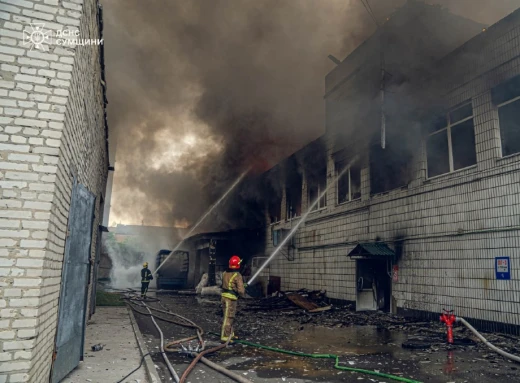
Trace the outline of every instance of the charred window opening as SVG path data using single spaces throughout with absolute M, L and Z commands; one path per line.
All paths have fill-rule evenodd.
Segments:
M 282 190 L 280 183 L 280 172 L 275 170 L 269 173 L 265 179 L 263 185 L 261 186 L 264 190 L 265 199 L 264 199 L 266 206 L 270 225 L 281 221 L 282 211 Z
M 313 142 L 307 151 L 304 159 L 302 159 L 306 179 L 307 191 L 307 206 L 313 210 L 321 209 L 326 207 L 326 195 L 325 191 L 327 186 L 327 159 L 326 148 L 324 140 L 320 139 Z
M 335 163 L 336 176 L 338 177 L 337 183 L 338 197 L 338 204 L 340 204 L 361 198 L 361 168 L 358 162 L 351 163 L 346 160 L 336 160 Z
M 312 211 L 318 210 L 326 207 L 326 193 L 323 192 L 326 190 L 326 168 L 317 174 L 309 179 L 309 206 L 311 206 L 319 197 L 319 201 L 312 207 Z
M 505 156 L 520 153 L 520 76 L 518 76 L 496 87 L 492 91 L 492 95 L 493 101 L 498 108 L 502 151 L 502 155 Z
M 281 221 L 281 196 L 276 195 L 276 193 L 271 196 L 271 197 L 268 202 L 268 211 L 270 222 L 271 224 L 276 223 Z
M 472 103 L 470 101 L 444 115 L 435 119 L 432 125 L 426 146 L 427 152 L 427 165 L 429 178 L 466 168 L 476 164 L 476 152 Z
M 301 216 L 302 196 L 302 176 L 298 173 L 288 175 L 287 179 L 286 198 L 287 213 L 286 215 L 288 219 L 290 219 Z
M 370 172 L 371 194 L 378 194 L 405 186 L 410 182 L 411 167 L 412 159 L 411 150 L 408 149 L 406 137 L 398 135 L 392 135 L 388 134 L 386 138 L 385 150 L 382 148 L 379 141 L 379 136 L 375 143 L 370 146 Z M 390 123 L 386 125 L 390 128 Z M 391 131 L 387 128 L 387 133 Z

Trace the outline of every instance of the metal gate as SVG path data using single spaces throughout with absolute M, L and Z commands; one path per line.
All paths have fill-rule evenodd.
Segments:
M 56 354 L 53 365 L 51 383 L 57 383 L 78 365 L 83 356 L 83 352 L 85 325 L 85 314 L 87 302 L 88 281 L 90 270 L 90 259 L 93 220 L 95 204 L 95 196 L 83 186 L 74 182 L 68 223 L 68 232 L 66 240 L 59 305 L 59 311 L 55 350 Z
M 101 225 L 98 230 L 97 243 L 96 247 L 96 251 L 94 263 L 94 268 L 92 274 L 93 275 L 92 279 L 91 298 L 90 303 L 89 320 L 94 313 L 95 313 L 96 303 L 97 284 L 99 267 L 100 262 L 100 258 L 102 243 L 102 234 L 104 229 Z M 104 211 L 101 208 L 100 211 Z

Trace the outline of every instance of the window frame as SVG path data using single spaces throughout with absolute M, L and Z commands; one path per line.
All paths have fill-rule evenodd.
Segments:
M 500 124 L 500 115 L 499 117 L 500 108 L 506 106 L 515 102 L 520 101 L 520 95 L 518 96 L 496 105 L 497 110 L 496 108 L 497 114 L 499 127 L 500 141 L 500 157 L 503 158 L 508 158 L 520 155 L 520 152 L 518 152 L 510 154 L 504 156 L 503 152 L 504 148 L 503 147 L 502 134 L 502 130 Z
M 270 208 L 268 207 L 269 220 L 271 221 L 269 225 L 275 225 L 281 223 L 283 221 L 281 216 L 282 216 L 283 211 L 282 210 L 282 199 L 279 199 L 280 202 L 279 203 L 280 217 L 276 217 L 278 218 L 278 221 L 272 222 L 270 218 L 271 214 Z
M 327 207 L 327 193 L 324 193 L 326 194 L 322 197 L 318 199 L 318 202 L 316 206 L 311 212 L 314 212 L 326 209 Z M 316 182 L 317 190 L 317 197 L 319 197 L 323 192 L 327 190 L 327 178 L 325 174 L 325 190 L 323 190 L 322 191 L 320 182 Z M 309 186 L 307 194 L 307 195 L 308 204 L 309 208 L 312 203 L 310 196 L 311 189 Z M 321 201 L 323 198 L 325 205 L 324 206 L 320 206 Z
M 435 131 L 428 134 L 426 141 L 426 172 L 427 176 L 426 179 L 432 179 L 465 170 L 476 166 L 476 163 L 472 165 L 462 168 L 454 170 L 453 156 L 452 135 L 452 128 L 457 126 L 474 118 L 474 111 L 472 99 L 461 104 L 448 110 L 445 114 L 447 123 L 446 127 L 440 129 Z M 428 152 L 427 147 L 429 138 L 433 136 L 441 133 L 442 132 L 446 132 L 448 141 L 448 155 L 449 171 L 445 173 L 440 174 L 433 176 L 429 177 L 428 166 Z M 451 121 L 450 114 L 455 111 L 469 104 L 471 104 L 472 108 L 472 113 L 471 115 L 452 124 Z M 474 131 L 475 127 L 473 122 L 473 132 L 475 135 Z
M 357 198 L 353 199 L 352 196 L 352 185 L 351 174 L 352 164 L 349 166 L 345 172 L 342 177 L 338 177 L 339 173 L 341 172 L 345 170 L 346 169 L 338 169 L 337 164 L 336 162 L 334 165 L 335 166 L 336 176 L 336 204 L 337 206 L 346 204 L 351 202 L 356 201 L 361 199 L 361 195 Z M 348 197 L 347 201 L 339 202 L 339 186 L 340 178 L 344 177 L 344 176 L 348 176 Z M 360 187 L 361 189 L 361 185 L 360 183 Z M 360 171 L 361 173 L 361 168 Z

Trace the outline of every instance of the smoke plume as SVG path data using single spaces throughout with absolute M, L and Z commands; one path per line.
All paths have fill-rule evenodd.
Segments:
M 193 223 L 246 168 L 252 167 L 253 175 L 219 211 L 217 220 L 205 229 L 225 229 L 250 219 L 249 212 L 254 211 L 261 186 L 254 175 L 264 171 L 292 152 L 324 133 L 324 76 L 336 65 L 326 58 L 330 54 L 342 59 L 375 30 L 375 25 L 360 0 L 195 0 L 104 0 L 105 42 L 111 139 L 117 141 L 117 150 L 112 213 L 117 221 L 151 225 L 180 226 Z M 454 12 L 487 24 L 493 23 L 520 5 L 518 0 L 438 0 L 432 2 L 448 7 Z M 378 20 L 383 20 L 406 0 L 368 0 Z

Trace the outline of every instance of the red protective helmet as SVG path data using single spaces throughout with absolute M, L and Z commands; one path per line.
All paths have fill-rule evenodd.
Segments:
M 234 270 L 240 269 L 240 265 L 242 261 L 237 255 L 233 255 L 230 259 L 229 262 L 229 269 L 236 269 Z

